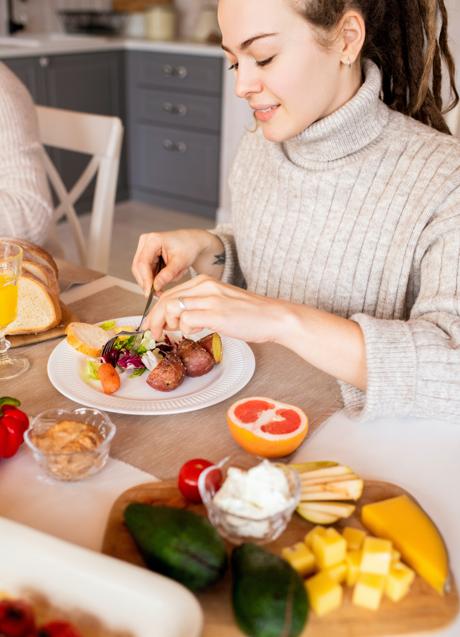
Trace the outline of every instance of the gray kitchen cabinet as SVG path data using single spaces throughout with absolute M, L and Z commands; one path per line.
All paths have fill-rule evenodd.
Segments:
M 157 51 L 113 51 L 11 58 L 3 60 L 27 85 L 36 103 L 54 107 L 101 114 L 119 116 L 125 125 L 125 140 L 120 167 L 118 198 L 132 198 L 170 208 L 214 217 L 219 206 L 222 123 L 222 57 Z M 87 157 L 53 149 L 52 156 L 67 187 L 71 187 L 87 162 Z M 79 206 L 79 210 L 88 210 L 91 195 L 91 191 Z
M 222 94 L 222 63 L 220 58 L 172 53 L 135 51 L 127 53 L 126 74 L 127 94 L 128 150 L 128 179 L 132 197 L 154 204 L 214 217 L 219 203 L 219 182 Z
M 42 105 L 104 115 L 115 115 L 124 120 L 124 95 L 123 52 L 104 52 L 43 56 L 28 58 L 6 59 L 2 60 L 19 76 L 29 89 L 35 102 Z M 53 149 L 50 154 L 67 188 L 71 187 L 82 172 L 88 161 L 88 157 L 77 153 Z M 118 198 L 126 198 L 127 193 L 125 152 L 121 155 Z M 93 191 L 91 186 L 78 205 L 79 210 L 89 210 L 92 201 Z

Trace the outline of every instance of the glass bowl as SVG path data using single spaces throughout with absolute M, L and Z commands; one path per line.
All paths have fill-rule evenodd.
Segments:
M 107 462 L 110 446 L 116 430 L 115 426 L 106 414 L 95 409 L 85 408 L 79 408 L 74 410 L 56 409 L 51 409 L 38 414 L 33 420 L 29 429 L 25 432 L 24 439 L 26 443 L 31 450 L 34 458 L 43 470 L 53 478 L 66 481 L 76 481 L 90 476 L 101 470 Z
M 232 510 L 226 510 L 213 499 L 221 486 L 226 479 L 230 468 L 235 467 L 245 471 L 267 460 L 260 457 L 236 453 L 205 469 L 200 475 L 198 481 L 199 491 L 210 521 L 220 534 L 234 544 L 240 544 L 244 542 L 252 542 L 258 544 L 264 544 L 276 540 L 286 528 L 300 499 L 300 479 L 297 472 L 282 463 L 269 463 L 281 469 L 287 478 L 288 488 L 288 497 L 283 504 L 283 508 L 272 514 L 264 515 L 263 510 L 251 511 L 251 515 L 244 515 L 236 513 Z

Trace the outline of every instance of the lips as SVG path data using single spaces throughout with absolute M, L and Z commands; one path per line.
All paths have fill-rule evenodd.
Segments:
M 260 106 L 252 106 L 254 113 L 255 117 L 260 121 L 266 122 L 272 118 L 279 107 L 279 105 L 262 105 Z

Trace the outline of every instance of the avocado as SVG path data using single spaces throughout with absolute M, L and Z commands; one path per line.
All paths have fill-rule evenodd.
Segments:
M 254 544 L 245 543 L 233 551 L 231 560 L 232 572 L 232 601 L 235 618 L 241 630 L 251 637 L 297 637 L 302 631 L 308 616 L 309 604 L 307 594 L 301 577 L 286 561 Z
M 151 569 L 178 581 L 194 591 L 203 589 L 220 579 L 226 570 L 227 562 L 226 548 L 222 539 L 206 518 L 187 510 L 164 506 L 155 506 L 137 503 L 127 505 L 124 514 L 125 522 L 147 566 Z

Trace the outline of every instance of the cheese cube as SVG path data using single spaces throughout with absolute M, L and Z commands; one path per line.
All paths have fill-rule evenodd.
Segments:
M 306 580 L 305 584 L 307 591 L 311 607 L 318 616 L 322 616 L 340 607 L 343 596 L 343 590 L 340 584 L 335 581 L 325 572 L 321 572 Z
M 391 563 L 392 565 L 398 563 L 400 560 L 401 556 L 400 552 L 394 549 L 392 551 Z
M 315 558 L 312 552 L 302 541 L 290 547 L 283 548 L 281 553 L 283 558 L 290 563 L 293 568 L 302 576 L 312 573 L 315 569 Z
M 360 570 L 365 573 L 370 573 L 380 575 L 387 575 L 390 569 L 392 554 L 392 543 L 388 540 L 372 537 L 366 537 L 363 543 L 362 556 L 360 567 Z
M 400 562 L 392 566 L 389 573 L 385 581 L 385 587 L 384 589 L 385 593 L 392 601 L 397 602 L 405 596 L 409 591 L 415 577 L 415 572 L 403 563 Z
M 385 576 L 371 573 L 360 573 L 353 592 L 352 601 L 354 605 L 360 606 L 372 610 L 376 610 L 379 608 L 385 584 Z
M 364 540 L 366 536 L 366 532 L 362 530 L 356 528 L 350 527 L 345 527 L 342 534 L 346 541 L 348 550 L 357 550 L 361 549 Z
M 323 570 L 322 572 L 327 573 L 332 579 L 338 583 L 341 583 L 345 581 L 347 574 L 347 565 L 345 561 L 340 563 Z
M 313 538 L 312 547 L 318 567 L 322 570 L 336 565 L 345 560 L 346 550 L 346 540 L 333 528 L 329 528 L 325 530 L 324 534 L 315 534 Z
M 352 551 L 347 551 L 345 561 L 347 566 L 347 570 L 346 581 L 347 586 L 354 586 L 357 580 L 360 573 L 361 551 L 354 550 Z
M 313 538 L 317 535 L 324 535 L 326 532 L 326 528 L 322 526 L 315 526 L 312 530 L 307 533 L 304 539 L 305 544 L 310 548 L 312 548 L 313 544 Z

